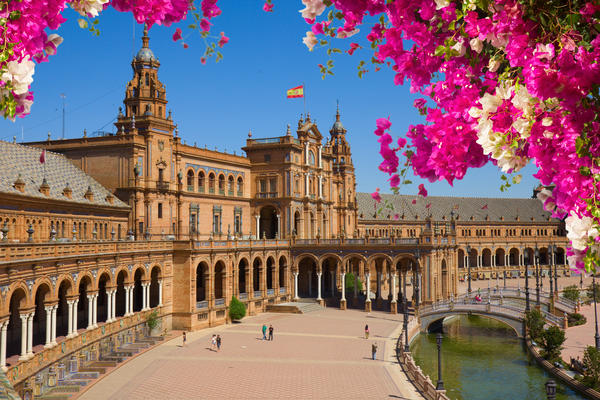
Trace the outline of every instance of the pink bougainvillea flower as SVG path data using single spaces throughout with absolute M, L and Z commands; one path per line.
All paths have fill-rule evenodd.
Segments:
M 413 199 L 411 203 L 414 205 L 418 202 L 417 201 L 416 199 Z
M 418 195 L 423 197 L 427 197 L 428 193 L 424 186 L 424 184 L 420 184 L 418 188 L 419 189 L 418 194 Z
M 210 26 L 212 25 L 206 18 L 202 18 L 200 22 L 200 26 L 203 31 L 207 32 L 210 30 Z
M 376 120 L 376 123 L 377 129 L 374 131 L 375 135 L 379 136 L 383 135 L 384 131 L 388 129 L 391 125 L 391 123 L 388 118 L 380 118 Z
M 222 47 L 229 42 L 229 38 L 225 36 L 224 32 L 221 32 L 220 34 L 221 36 L 219 40 L 218 45 L 220 47 Z
M 399 220 L 400 216 L 399 214 L 394 214 L 393 219 L 395 220 Z
M 201 64 L 205 65 L 206 63 L 206 59 L 205 57 L 201 57 L 200 60 Z
M 184 49 L 190 48 L 188 47 L 190 46 L 186 43 L 183 44 Z
M 182 30 L 179 28 L 178 27 L 172 37 L 173 41 L 177 41 L 182 39 Z
M 266 1 L 263 6 L 263 10 L 266 12 L 272 12 L 273 10 L 274 5 L 268 1 Z
M 371 193 L 371 197 L 377 202 L 375 203 L 380 203 L 381 201 L 381 197 L 379 192 L 379 188 L 377 188 L 375 192 Z
M 389 179 L 391 188 L 392 187 L 398 187 L 400 184 L 400 178 L 398 174 L 393 174 Z
M 350 55 L 354 55 L 353 54 L 358 48 L 362 48 L 359 44 L 355 43 L 351 43 L 350 46 L 350 50 L 349 48 L 346 52 Z

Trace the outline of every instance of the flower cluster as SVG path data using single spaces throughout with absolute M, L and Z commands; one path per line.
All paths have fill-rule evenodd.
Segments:
M 391 148 L 392 138 L 380 129 L 380 119 L 377 123 L 383 161 L 380 169 L 389 174 L 392 188 L 398 184 L 402 166 L 395 153 L 407 155 L 413 172 L 431 181 L 461 179 L 469 168 L 478 168 L 490 161 L 506 172 L 515 172 L 531 161 L 539 168 L 535 176 L 543 185 L 554 188 L 545 200 L 544 207 L 556 217 L 568 216 L 565 222 L 572 245 L 568 252 L 571 267 L 578 270 L 595 268 L 600 261 L 596 247 L 600 229 L 600 56 L 600 5 L 597 0 L 577 2 L 527 2 L 516 0 L 465 1 L 455 0 L 302 0 L 306 8 L 300 11 L 310 25 L 329 23 L 329 28 L 351 33 L 362 25 L 371 24 L 366 39 L 375 51 L 373 62 L 377 64 L 391 63 L 395 74 L 394 84 L 409 82 L 411 91 L 430 98 L 417 100 L 414 105 L 426 119 L 426 123 L 410 126 L 406 135 L 411 141 L 409 151 L 402 146 Z M 318 42 L 320 32 L 313 29 L 308 46 Z M 317 20 L 328 8 L 332 9 L 322 21 Z M 353 42 L 350 53 L 359 47 Z

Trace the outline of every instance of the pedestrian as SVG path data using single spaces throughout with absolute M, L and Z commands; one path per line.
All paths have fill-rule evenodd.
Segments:
M 267 332 L 267 328 L 266 324 L 263 324 L 262 328 L 263 340 L 267 340 L 266 333 Z
M 221 335 L 217 335 L 216 339 L 217 351 L 220 351 L 221 345 L 221 340 L 222 340 L 220 336 Z
M 214 350 L 216 348 L 217 340 L 216 336 L 217 335 L 213 334 L 211 340 L 211 350 Z
M 367 323 L 365 326 L 365 339 L 368 339 L 369 337 L 369 328 Z
M 182 342 L 182 347 L 185 347 L 187 338 L 186 337 L 186 331 L 183 331 Z
M 273 339 L 273 333 L 274 329 L 272 325 L 270 325 L 268 330 L 269 332 L 269 341 L 272 341 Z
M 375 360 L 376 360 L 376 356 L 377 348 L 378 348 L 376 343 L 373 343 L 372 346 L 372 359 Z

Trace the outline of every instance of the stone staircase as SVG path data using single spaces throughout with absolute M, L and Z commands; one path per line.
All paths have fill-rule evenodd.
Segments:
M 67 360 L 58 364 L 57 369 L 51 368 L 47 371 L 47 375 L 37 374 L 35 383 L 40 385 L 40 394 L 35 396 L 36 399 L 53 400 L 68 400 L 73 396 L 77 396 L 81 389 L 115 368 L 121 363 L 143 350 L 153 346 L 165 339 L 161 337 L 143 337 L 131 343 L 131 337 L 124 340 L 121 345 L 117 346 L 111 341 L 101 346 L 97 359 L 88 359 L 80 355 L 79 359 L 73 355 Z
M 320 311 L 324 308 L 314 299 L 301 299 L 295 302 L 289 302 L 277 304 L 267 305 L 266 310 L 267 312 L 284 313 L 290 313 L 303 314 L 311 312 Z

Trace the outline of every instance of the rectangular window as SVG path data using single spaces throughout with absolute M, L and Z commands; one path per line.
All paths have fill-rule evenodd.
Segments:
M 237 205 L 234 209 L 234 232 L 237 236 L 242 234 L 242 208 L 238 206 Z
M 159 219 L 163 218 L 163 205 L 162 203 L 158 203 L 158 217 Z
M 144 224 L 143 222 L 139 222 L 139 227 L 138 236 L 143 235 L 144 230 L 143 227 L 144 229 Z
M 259 191 L 260 193 L 264 193 L 267 192 L 267 181 L 265 179 L 261 179 L 259 183 Z
M 269 191 L 273 194 L 275 194 L 277 191 L 277 179 L 275 178 L 270 178 L 269 183 L 270 189 Z
M 140 176 L 140 177 L 144 176 L 144 167 L 143 156 L 139 156 L 138 159 L 137 163 L 138 165 L 138 169 Z
M 220 206 L 213 206 L 213 233 L 220 234 L 218 235 L 222 234 L 222 217 L 221 219 L 222 211 L 222 207 Z

